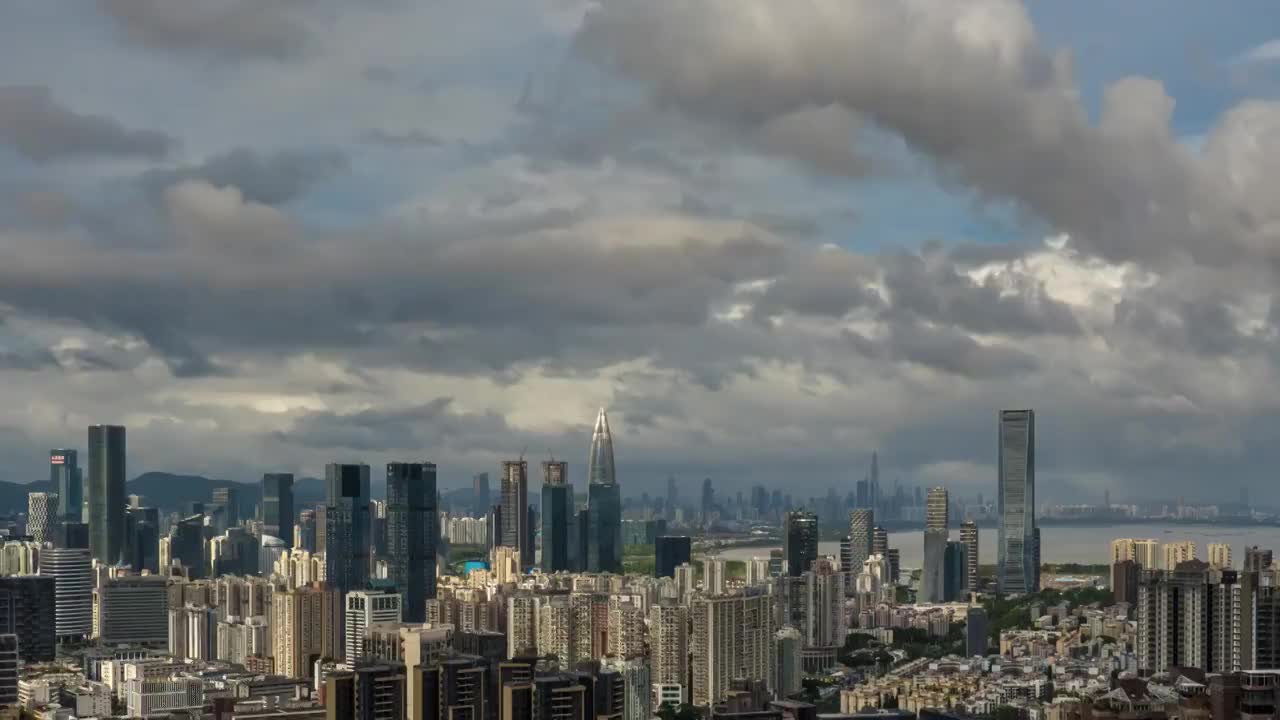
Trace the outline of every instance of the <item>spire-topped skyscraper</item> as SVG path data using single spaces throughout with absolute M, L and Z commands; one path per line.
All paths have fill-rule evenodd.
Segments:
M 588 468 L 588 479 L 590 484 L 601 484 L 612 485 L 616 484 L 616 479 L 612 438 L 605 409 L 601 406 L 595 423 L 592 438 Z
M 616 480 L 612 437 L 605 409 L 600 408 L 593 431 L 588 466 L 588 521 L 586 571 L 622 573 L 622 547 L 620 490 Z

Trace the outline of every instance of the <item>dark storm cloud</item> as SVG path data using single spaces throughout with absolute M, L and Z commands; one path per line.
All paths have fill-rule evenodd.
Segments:
M 246 200 L 271 205 L 286 203 L 300 195 L 313 185 L 348 170 L 350 165 L 345 153 L 332 149 L 288 150 L 264 154 L 249 148 L 237 148 L 227 152 L 213 156 L 198 165 L 190 165 L 172 169 L 153 170 L 142 175 L 140 182 L 150 193 L 159 194 L 184 180 L 203 180 L 216 187 L 232 186 L 240 190 Z
M 911 321 L 891 325 L 888 347 L 894 359 L 922 365 L 945 373 L 977 379 L 997 379 L 1029 373 L 1039 369 L 1039 363 L 1031 354 L 1011 346 L 981 344 L 965 333 L 947 326 L 927 327 Z
M 209 56 L 232 60 L 259 58 L 283 60 L 301 55 L 311 39 L 311 33 L 297 15 L 299 4 L 285 0 L 202 0 L 198 2 L 171 2 L 167 0 L 99 0 L 99 7 L 119 25 L 129 39 L 146 47 L 162 51 Z
M 884 258 L 884 285 L 891 299 L 888 314 L 914 316 L 979 333 L 1005 333 L 1022 336 L 1041 334 L 1077 335 L 1081 330 L 1069 307 L 1049 296 L 1042 286 L 1028 278 L 1009 277 L 1012 286 L 1001 286 L 993 276 L 980 283 L 962 273 L 946 254 L 930 253 L 922 255 L 900 253 Z
M 100 157 L 111 156 L 159 159 L 166 155 L 175 143 L 174 139 L 165 133 L 153 130 L 136 130 L 127 128 L 115 119 L 100 115 L 80 114 L 58 102 L 47 87 L 31 86 L 0 86 L 0 144 L 10 145 L 25 157 L 41 163 L 76 157 Z

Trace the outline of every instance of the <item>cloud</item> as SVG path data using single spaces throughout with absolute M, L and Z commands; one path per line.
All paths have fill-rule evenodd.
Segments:
M 1240 54 L 1236 59 L 1236 63 L 1267 63 L 1280 60 L 1280 39 L 1275 39 L 1257 45 Z
M 445 144 L 440 138 L 420 130 L 411 130 L 403 132 L 395 132 L 374 128 L 361 133 L 361 139 L 366 142 L 393 147 L 438 147 Z
M 302 54 L 311 38 L 309 29 L 295 16 L 288 0 L 213 0 L 195 3 L 174 3 L 163 0 L 99 0 L 99 7 L 121 27 L 130 39 L 148 48 L 177 53 L 188 53 L 233 60 L 258 58 L 285 60 Z
M 10 144 L 17 152 L 35 162 L 42 163 L 77 157 L 133 157 L 156 159 L 164 157 L 176 143 L 173 138 L 161 131 L 128 129 L 115 119 L 99 115 L 82 115 L 58 103 L 48 88 L 39 86 L 0 86 L 0 144 Z
M 349 170 L 349 159 L 344 152 L 333 149 L 284 150 L 272 153 L 262 153 L 249 148 L 241 147 L 210 157 L 200 164 L 148 171 L 141 176 L 140 184 L 153 194 L 160 195 L 173 186 L 187 180 L 201 180 L 217 187 L 233 187 L 240 191 L 247 200 L 268 205 L 279 205 L 295 199 L 312 186 Z

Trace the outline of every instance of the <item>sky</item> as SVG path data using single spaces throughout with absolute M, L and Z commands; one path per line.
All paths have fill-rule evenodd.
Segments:
M 130 474 L 157 469 L 251 482 L 267 471 L 318 475 L 327 461 L 436 461 L 447 489 L 514 456 L 564 458 L 582 483 L 596 408 L 608 407 L 624 492 L 660 491 L 671 474 L 693 491 L 705 476 L 728 493 L 758 483 L 816 495 L 850 490 L 878 449 L 884 481 L 995 495 L 996 417 L 1001 407 L 1037 410 L 1038 498 L 1058 502 L 1222 497 L 1272 487 L 1280 456 L 1280 310 L 1275 303 L 1280 240 L 1280 5 L 1242 0 L 1227 14 L 1209 4 L 884 0 L 361 0 L 99 0 L 13 5 L 0 31 L 0 480 L 27 482 L 45 476 L 49 447 L 83 447 L 89 423 L 127 425 Z

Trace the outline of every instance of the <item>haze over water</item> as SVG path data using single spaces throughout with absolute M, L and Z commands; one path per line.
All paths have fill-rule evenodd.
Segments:
M 1122 524 L 1106 526 L 1042 526 L 1042 561 L 1048 563 L 1068 563 L 1097 564 L 1109 562 L 1109 544 L 1112 539 L 1129 537 L 1155 539 L 1163 543 L 1192 539 L 1197 544 L 1198 558 L 1207 559 L 1207 543 L 1230 543 L 1233 562 L 1237 567 L 1242 562 L 1246 547 L 1255 545 L 1280 551 L 1280 527 L 1234 527 L 1222 525 L 1189 525 Z M 919 529 L 889 533 L 889 546 L 900 550 L 902 567 L 917 568 L 922 564 L 923 533 Z M 980 529 L 980 563 L 995 564 L 997 529 L 991 527 Z M 726 550 L 720 554 L 724 559 L 745 560 L 755 556 L 768 556 L 769 547 L 749 547 Z M 838 556 L 840 543 L 828 541 L 819 543 L 819 554 Z M 959 529 L 952 528 L 951 537 L 959 540 Z

